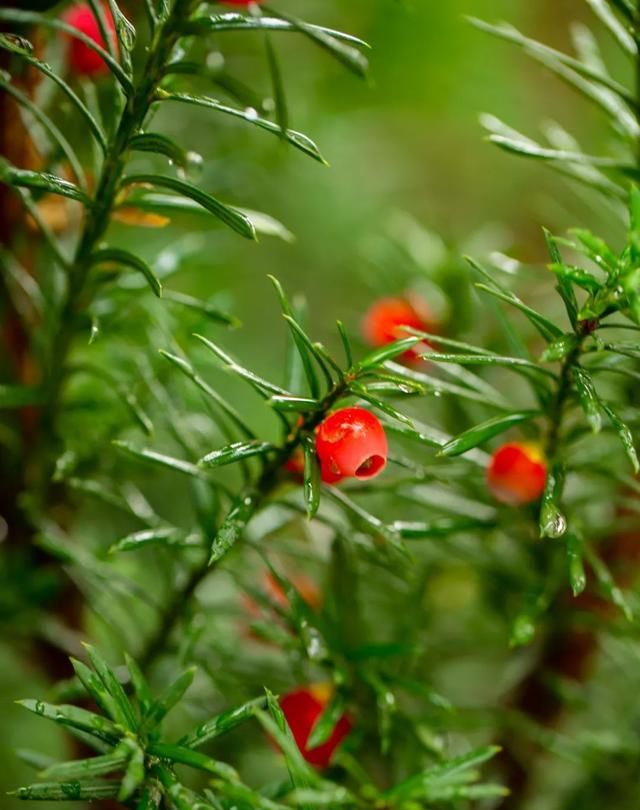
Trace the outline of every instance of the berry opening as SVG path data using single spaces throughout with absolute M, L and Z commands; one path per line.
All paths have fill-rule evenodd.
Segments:
M 354 476 L 359 479 L 365 479 L 373 477 L 379 473 L 384 468 L 386 461 L 382 455 L 372 455 L 365 460 L 357 469 Z

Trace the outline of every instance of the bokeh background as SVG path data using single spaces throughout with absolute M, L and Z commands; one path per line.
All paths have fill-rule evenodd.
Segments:
M 302 17 L 357 34 L 372 44 L 370 83 L 362 83 L 298 36 L 277 39 L 287 92 L 291 126 L 312 136 L 331 165 L 325 169 L 257 130 L 182 105 L 159 113 L 159 124 L 184 145 L 204 156 L 201 185 L 225 200 L 265 212 L 279 219 L 296 237 L 290 242 L 264 236 L 258 245 L 247 243 L 201 219 L 183 219 L 159 231 L 137 232 L 116 225 L 114 235 L 123 242 L 137 238 L 136 248 L 154 262 L 167 245 L 180 245 L 186 230 L 191 232 L 180 271 L 171 280 L 172 288 L 222 303 L 242 319 L 242 328 L 219 340 L 253 368 L 276 378 L 281 368 L 285 333 L 267 274 L 275 274 L 290 292 L 303 291 L 310 303 L 309 318 L 313 332 L 329 346 L 336 347 L 334 320 L 339 317 L 356 337 L 362 312 L 381 292 L 400 293 L 418 265 L 425 268 L 425 290 L 429 290 L 429 268 L 448 266 L 453 280 L 464 276 L 460 253 L 502 250 L 534 264 L 544 262 L 541 223 L 558 233 L 577 222 L 614 237 L 607 217 L 546 168 L 508 156 L 484 142 L 478 114 L 489 110 L 522 131 L 533 132 L 540 122 L 556 119 L 581 134 L 585 151 L 593 151 L 608 138 L 600 116 L 516 50 L 473 29 L 464 18 L 470 14 L 492 21 L 505 18 L 534 37 L 560 47 L 569 45 L 568 23 L 590 19 L 586 4 L 567 0 L 278 0 L 282 7 Z M 0 795 L 31 777 L 16 760 L 13 749 L 37 744 L 55 756 L 63 743 L 53 726 L 44 731 L 40 720 L 11 705 L 14 699 L 45 693 L 47 688 L 13 642 L 0 644 Z M 503 635 L 497 631 L 495 648 L 481 661 L 462 656 L 439 674 L 449 698 L 465 703 L 470 680 L 486 698 L 491 680 L 510 677 Z M 472 618 L 476 584 L 472 570 L 444 566 L 441 580 L 435 582 L 429 596 L 446 616 L 450 638 Z M 261 42 L 229 34 L 224 48 L 231 68 L 267 94 L 269 85 Z M 110 543 L 118 527 L 104 527 L 98 507 L 91 506 L 77 519 Z M 469 318 L 469 303 L 458 310 L 434 294 L 434 306 L 445 325 Z M 157 498 L 171 495 L 171 483 L 155 483 Z M 3 797 L 0 806 L 9 810 L 25 805 Z M 95 419 L 86 418 L 87 436 L 95 430 Z M 146 338 L 141 332 L 139 352 L 146 351 Z

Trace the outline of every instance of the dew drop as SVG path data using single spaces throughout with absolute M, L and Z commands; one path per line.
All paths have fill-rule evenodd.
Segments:
M 544 535 L 550 538 L 558 538 L 563 536 L 567 528 L 567 523 L 565 517 L 560 513 L 554 513 L 544 522 L 543 527 Z
M 206 65 L 210 70 L 217 71 L 221 70 L 224 66 L 225 60 L 223 54 L 219 52 L 212 52 L 207 55 L 206 61 Z
M 251 107 L 247 107 L 244 112 L 244 117 L 249 121 L 254 121 L 258 119 L 258 113 L 255 108 Z
M 18 49 L 28 53 L 32 53 L 34 49 L 33 44 L 27 39 L 12 33 L 3 33 L 2 38 Z
M 198 180 L 201 176 L 204 161 L 202 155 L 194 151 L 188 151 L 185 156 L 185 165 L 178 170 L 178 175 L 185 179 Z

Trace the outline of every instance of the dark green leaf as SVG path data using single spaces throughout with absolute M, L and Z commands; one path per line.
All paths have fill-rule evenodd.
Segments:
M 550 598 L 546 588 L 540 586 L 535 586 L 525 595 L 523 605 L 512 624 L 509 643 L 511 647 L 526 646 L 532 643 L 535 637 L 537 623 L 540 617 L 548 609 Z
M 346 67 L 360 77 L 366 77 L 368 69 L 368 60 L 360 51 L 350 45 L 346 44 L 339 39 L 319 27 L 308 24 L 281 12 L 276 12 L 272 9 L 265 9 L 271 14 L 284 20 L 297 30 L 326 51 Z
M 393 528 L 388 526 L 354 502 L 350 498 L 337 488 L 332 486 L 325 486 L 325 491 L 328 496 L 341 506 L 351 520 L 357 527 L 362 528 L 375 539 L 383 540 L 405 557 L 407 553 L 399 535 Z
M 468 781 L 467 774 L 474 772 L 477 766 L 494 757 L 501 749 L 495 745 L 475 749 L 463 755 L 433 766 L 386 791 L 383 796 L 393 801 L 431 798 L 438 788 L 448 787 Z M 441 798 L 439 793 L 436 798 Z
M 284 396 L 273 395 L 268 401 L 268 404 L 278 410 L 287 412 L 289 411 L 302 412 L 316 411 L 322 409 L 322 403 L 318 400 L 304 397 Z
M 584 543 L 584 555 L 594 573 L 599 584 L 603 591 L 620 610 L 628 621 L 634 621 L 634 613 L 623 592 L 616 584 L 608 568 L 596 553 L 592 549 L 589 544 Z
M 74 781 L 70 782 L 62 782 L 42 783 L 20 788 L 11 794 L 22 800 L 59 801 L 89 801 L 113 798 L 117 796 L 119 787 L 117 781 L 105 781 L 85 782 Z
M 513 426 L 536 418 L 539 414 L 534 411 L 527 411 L 495 417 L 468 430 L 446 443 L 437 455 L 454 456 L 462 454 L 484 443 L 495 436 L 504 432 Z
M 265 689 L 267 700 L 268 715 L 260 710 L 254 710 L 256 716 L 267 732 L 278 745 L 283 753 L 292 783 L 294 788 L 307 787 L 316 781 L 315 775 L 303 758 L 276 698 L 269 690 Z
M 626 423 L 621 420 L 618 416 L 608 405 L 601 403 L 602 408 L 609 418 L 623 445 L 626 453 L 632 465 L 633 469 L 636 474 L 640 473 L 640 464 L 633 437 L 631 430 Z
M 453 363 L 464 365 L 497 366 L 508 368 L 516 371 L 522 369 L 534 370 L 541 374 L 555 379 L 555 375 L 549 370 L 523 358 L 501 356 L 490 354 L 479 355 L 443 354 L 432 352 L 425 352 L 421 357 L 432 362 Z
M 205 97 L 198 97 L 180 93 L 163 93 L 158 98 L 164 101 L 173 101 L 187 103 L 235 117 L 266 131 L 275 134 L 280 134 L 288 143 L 321 163 L 326 164 L 315 143 L 305 135 L 294 130 L 287 129 L 282 132 L 279 125 L 258 116 L 257 112 L 237 109 L 224 104 L 216 99 Z
M 179 745 L 191 748 L 197 748 L 205 743 L 226 733 L 254 717 L 256 709 L 266 707 L 266 698 L 262 697 L 248 702 L 238 707 L 223 713 L 206 722 L 197 728 L 191 733 L 179 741 Z
M 187 169 L 189 165 L 189 159 L 185 150 L 170 138 L 160 133 L 144 132 L 133 136 L 129 142 L 129 149 L 136 151 L 148 152 L 165 156 L 172 165 L 177 165 L 183 169 Z
M 567 521 L 561 506 L 561 502 L 564 486 L 564 469 L 558 465 L 554 465 L 548 472 L 540 510 L 539 530 L 541 538 L 550 538 L 555 539 L 563 536 L 567 529 Z
M 49 116 L 23 92 L 12 84 L 1 70 L 0 73 L 0 87 L 15 98 L 42 126 L 60 148 L 67 159 L 80 187 L 86 188 L 86 177 L 81 162 L 65 136 Z
M 0 159 L 0 182 L 16 186 L 58 195 L 79 202 L 88 207 L 92 204 L 91 200 L 78 186 L 64 179 L 51 174 L 15 168 L 4 159 Z
M 360 398 L 364 400 L 383 413 L 412 428 L 414 423 L 407 417 L 392 406 L 376 397 L 371 394 L 368 389 L 363 386 L 354 383 L 349 386 L 349 390 Z
M 171 548 L 194 548 L 202 547 L 203 539 L 199 533 L 187 533 L 174 527 L 161 526 L 154 528 L 144 529 L 130 534 L 119 540 L 109 549 L 109 553 L 132 551 L 151 545 L 159 545 Z
M 563 300 L 571 324 L 575 327 L 578 307 L 574 289 L 571 283 L 568 279 L 559 276 L 557 289 Z M 561 254 L 554 237 L 545 227 L 543 229 L 546 245 L 553 265 L 560 265 L 563 263 Z
M 601 289 L 602 285 L 595 276 L 579 267 L 565 264 L 551 264 L 550 269 L 560 278 L 562 278 L 591 293 L 594 293 Z
M 541 360 L 545 362 L 554 362 L 563 360 L 575 350 L 578 344 L 578 339 L 576 333 L 569 333 L 558 338 L 548 345 L 541 356 Z
M 71 663 L 78 678 L 89 695 L 101 709 L 103 712 L 117 722 L 120 715 L 114 697 L 109 693 L 101 679 L 90 669 L 83 663 L 71 657 Z
M 168 713 L 178 704 L 193 681 L 196 671 L 196 667 L 191 667 L 184 672 L 153 702 L 145 716 L 144 721 L 145 728 L 149 729 L 153 729 L 157 727 Z
M 84 119 L 90 131 L 101 148 L 106 153 L 107 145 L 106 138 L 96 120 L 84 103 L 66 81 L 46 63 L 38 59 L 25 49 L 16 47 L 13 39 L 0 34 L 0 48 L 8 50 L 19 55 L 29 64 L 33 66 L 55 82 L 67 96 L 76 109 Z M 0 21 L 5 13 L 10 10 L 0 8 Z M 41 21 L 48 18 L 43 18 L 39 15 L 35 15 L 40 24 L 47 24 Z
M 125 752 L 115 753 L 53 765 L 45 770 L 40 776 L 44 779 L 50 779 L 58 781 L 86 780 L 105 775 L 122 770 L 127 762 L 129 755 Z
M 258 492 L 248 490 L 241 494 L 224 520 L 212 542 L 209 564 L 217 563 L 232 547 L 240 537 L 254 514 L 260 501 L 260 496 Z
M 343 347 L 348 369 L 354 365 L 353 356 L 349 340 L 343 323 L 339 319 L 336 323 L 338 331 Z
M 241 433 L 250 439 L 256 439 L 254 432 L 250 429 L 232 406 L 204 381 L 186 361 L 161 349 L 160 353 L 184 374 L 195 383 L 206 396 L 213 401 L 218 408 L 227 416 Z M 222 429 L 226 436 L 230 436 L 229 431 Z
M 582 367 L 577 365 L 572 368 L 573 379 L 581 406 L 584 412 L 586 418 L 593 432 L 597 433 L 600 431 L 602 423 L 601 410 L 601 404 L 592 378 L 588 371 Z
M 353 367 L 359 373 L 368 371 L 375 368 L 413 348 L 420 342 L 420 337 L 416 336 L 403 338 L 376 349 L 368 354 Z
M 206 455 L 198 462 L 200 466 L 212 467 L 216 467 L 234 463 L 242 459 L 249 458 L 257 455 L 262 456 L 277 449 L 272 443 L 255 440 L 248 442 L 237 442 L 215 451 L 211 452 Z
M 159 742 L 151 742 L 147 749 L 149 754 L 172 762 L 186 765 L 196 769 L 201 770 L 225 779 L 237 779 L 237 775 L 233 768 L 225 763 L 219 762 L 187 747 Z
M 213 304 L 180 292 L 165 289 L 163 293 L 164 300 L 179 304 L 200 313 L 216 323 L 232 327 L 237 327 L 241 324 L 235 317 L 226 313 L 222 312 Z
M 137 448 L 126 442 L 122 441 L 114 441 L 113 444 L 118 448 L 134 458 L 162 467 L 166 467 L 192 477 L 200 478 L 205 475 L 204 471 L 199 468 L 194 464 L 158 453 L 149 449 Z
M 320 502 L 321 483 L 320 464 L 315 449 L 315 439 L 311 436 L 307 436 L 303 439 L 304 461 L 304 495 L 308 518 L 311 519 L 316 515 Z
M 17 703 L 37 715 L 51 720 L 61 725 L 76 728 L 109 743 L 114 743 L 120 738 L 121 733 L 111 721 L 92 712 L 69 705 L 55 705 L 35 700 L 22 700 Z
M 463 517 L 459 518 L 443 518 L 435 519 L 429 522 L 417 522 L 395 521 L 389 527 L 404 539 L 411 540 L 428 539 L 446 537 L 460 533 L 467 533 L 491 528 L 496 525 L 494 520 L 483 520 L 470 517 Z
M 145 678 L 136 661 L 127 653 L 125 653 L 125 661 L 130 677 L 131 684 L 138 702 L 143 713 L 147 712 L 153 702 L 149 686 Z
M 123 802 L 127 801 L 144 781 L 146 776 L 144 753 L 142 749 L 131 741 L 133 748 L 130 754 L 129 762 L 121 782 L 118 794 L 118 801 Z
M 286 138 L 288 127 L 288 113 L 285 89 L 281 70 L 277 54 L 268 30 L 265 30 L 264 34 L 265 40 L 265 46 L 267 57 L 275 106 L 276 120 L 280 129 L 282 137 Z
M 226 31 L 263 30 L 289 32 L 300 32 L 300 28 L 280 15 L 276 17 L 256 16 L 246 16 L 236 13 L 227 13 L 203 17 L 198 17 L 190 20 L 183 29 L 185 33 L 194 34 L 209 32 L 216 33 Z M 367 43 L 356 37 L 336 30 L 314 25 L 306 24 L 306 28 L 319 33 L 324 34 L 334 39 L 362 47 L 368 47 Z
M 567 556 L 569 572 L 569 579 L 574 597 L 578 596 L 585 590 L 586 584 L 586 575 L 583 562 L 584 550 L 584 543 L 581 537 L 574 533 L 568 533 L 566 537 L 567 547 Z
M 344 699 L 340 692 L 336 691 L 334 695 L 327 705 L 322 713 L 315 723 L 312 729 L 306 744 L 307 749 L 314 748 L 324 744 L 331 736 L 335 727 L 345 712 L 346 706 Z
M 141 259 L 137 256 L 127 251 L 114 248 L 103 248 L 94 253 L 91 260 L 94 265 L 105 263 L 115 263 L 130 267 L 143 275 L 154 294 L 158 297 L 162 297 L 162 287 L 161 283 L 146 262 Z
M 121 684 L 113 671 L 106 662 L 91 645 L 84 643 L 84 647 L 91 662 L 96 672 L 114 701 L 117 708 L 118 714 L 117 722 L 124 727 L 132 731 L 136 728 L 136 723 L 131 706 Z
M 254 373 L 238 364 L 218 346 L 204 337 L 198 334 L 194 334 L 194 337 L 199 340 L 224 363 L 229 370 L 245 380 L 256 390 L 258 394 L 264 398 L 268 398 L 269 394 L 274 394 L 287 397 L 293 396 L 291 393 L 265 380 Z
M 186 182 L 173 177 L 151 174 L 132 174 L 122 179 L 122 187 L 138 184 L 150 184 L 156 187 L 168 189 L 194 201 L 241 235 L 247 238 L 255 240 L 256 236 L 255 228 L 247 216 L 235 208 L 228 206 L 202 190 Z

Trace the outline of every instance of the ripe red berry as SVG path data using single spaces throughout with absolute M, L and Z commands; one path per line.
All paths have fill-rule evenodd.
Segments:
M 263 1 L 261 0 L 223 0 L 223 4 L 224 3 L 228 5 L 242 6 L 247 7 L 253 3 L 258 3 Z
M 315 725 L 322 714 L 331 696 L 331 690 L 323 685 L 319 686 L 303 687 L 290 692 L 281 698 L 280 705 L 297 745 L 305 760 L 310 764 L 319 769 L 323 769 L 328 767 L 335 751 L 350 732 L 352 727 L 351 719 L 344 713 L 336 723 L 329 738 L 319 746 L 312 748 L 306 746 Z
M 492 456 L 487 472 L 487 480 L 489 489 L 497 500 L 503 503 L 511 505 L 522 505 L 535 501 L 540 498 L 544 490 L 547 476 L 547 467 L 541 452 L 536 445 L 525 443 L 507 443 L 498 448 Z
M 102 57 L 78 39 L 68 35 L 68 62 L 73 72 L 81 76 L 94 77 L 100 76 L 107 72 L 108 68 Z M 97 20 L 89 6 L 85 4 L 78 4 L 71 7 L 64 17 L 64 21 L 93 40 L 105 49 L 106 43 L 101 33 Z M 106 2 L 104 5 L 105 17 L 113 43 L 117 44 L 113 19 Z
M 375 478 L 386 466 L 388 448 L 386 435 L 383 426 L 375 415 L 366 409 L 355 407 L 341 408 L 327 417 L 318 427 L 316 433 L 316 449 L 320 463 L 322 480 L 328 483 L 334 483 L 346 477 L 355 477 L 359 479 Z
M 383 298 L 374 303 L 365 315 L 362 322 L 362 332 L 365 339 L 371 346 L 377 347 L 383 346 L 410 335 L 403 327 L 408 327 L 427 332 L 432 332 L 435 328 L 435 321 L 424 301 L 415 295 L 408 297 L 391 297 Z M 404 359 L 415 360 L 421 352 L 425 350 L 426 344 L 421 343 L 409 349 L 402 355 Z

